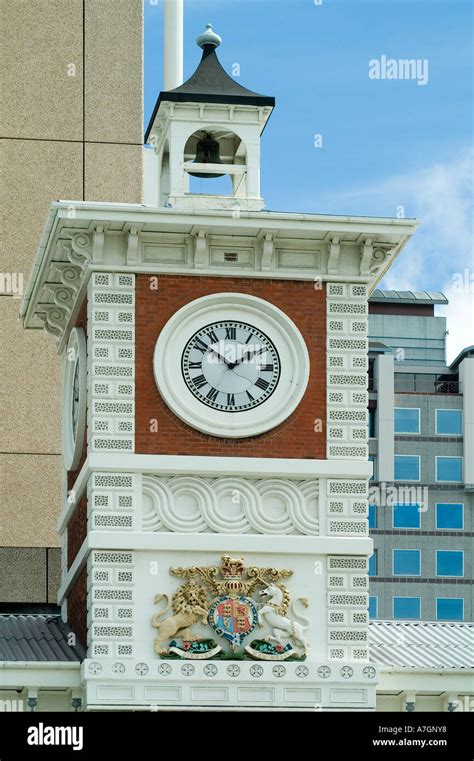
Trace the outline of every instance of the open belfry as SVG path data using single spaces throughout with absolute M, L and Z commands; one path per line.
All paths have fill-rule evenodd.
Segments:
M 52 203 L 22 306 L 24 328 L 43 328 L 54 337 L 64 365 L 63 406 L 63 494 L 59 525 L 62 544 L 61 615 L 85 650 L 75 700 L 84 710 L 140 710 L 152 707 L 303 710 L 374 710 L 378 672 L 368 653 L 368 557 L 373 553 L 368 531 L 367 368 L 367 302 L 370 294 L 417 227 L 413 220 L 302 214 L 268 211 L 260 191 L 260 154 L 264 129 L 270 130 L 274 98 L 243 87 L 222 68 L 218 58 L 219 37 L 209 24 L 197 40 L 202 58 L 185 83 L 171 67 L 146 132 L 146 191 L 143 205 L 68 200 Z

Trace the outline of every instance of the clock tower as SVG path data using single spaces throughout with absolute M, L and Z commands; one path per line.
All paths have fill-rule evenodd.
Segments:
M 267 212 L 260 191 L 260 143 L 275 100 L 242 87 L 224 71 L 215 52 L 221 41 L 209 25 L 197 42 L 203 54 L 195 72 L 184 84 L 160 94 L 147 133 L 147 205 L 63 201 L 52 205 L 22 308 L 26 328 L 42 326 L 56 338 L 64 363 L 63 411 L 64 495 L 59 522 L 63 551 L 61 600 L 63 616 L 88 649 L 81 671 L 83 707 L 90 710 L 223 707 L 227 709 L 370 710 L 375 707 L 376 668 L 368 661 L 368 562 L 373 546 L 368 536 L 367 369 L 367 297 L 417 227 L 409 220 Z M 191 177 L 211 191 L 219 176 L 228 176 L 226 194 L 192 192 Z

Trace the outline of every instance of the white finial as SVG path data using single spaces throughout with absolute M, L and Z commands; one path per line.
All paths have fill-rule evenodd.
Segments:
M 222 40 L 220 36 L 213 31 L 211 23 L 206 24 L 206 30 L 204 33 L 197 37 L 196 41 L 198 46 L 202 48 L 208 45 L 217 48 L 221 44 Z

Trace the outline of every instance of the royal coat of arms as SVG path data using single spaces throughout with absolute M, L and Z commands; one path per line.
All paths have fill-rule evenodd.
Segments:
M 308 647 L 305 634 L 310 622 L 294 610 L 297 603 L 307 608 L 308 600 L 302 597 L 296 599 L 291 606 L 292 612 L 300 620 L 290 619 L 287 614 L 290 604 L 290 593 L 281 580 L 292 576 L 293 571 L 254 567 L 245 568 L 243 559 L 222 556 L 221 566 L 178 568 L 171 568 L 170 573 L 187 581 L 177 590 L 170 601 L 166 594 L 155 595 L 155 604 L 165 603 L 165 607 L 153 615 L 152 624 L 158 631 L 155 640 L 155 653 L 165 658 L 208 659 L 212 658 L 241 657 L 272 660 L 305 659 Z M 213 638 L 204 637 L 192 632 L 191 628 L 198 624 L 209 627 L 216 636 L 229 646 L 229 650 L 224 650 L 221 644 Z M 271 631 L 265 638 L 251 640 L 240 653 L 239 649 L 257 628 L 267 625 Z M 173 615 L 163 618 L 171 608 Z

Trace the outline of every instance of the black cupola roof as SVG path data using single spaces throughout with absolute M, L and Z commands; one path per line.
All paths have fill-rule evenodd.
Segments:
M 169 91 L 161 91 L 145 134 L 145 142 L 147 141 L 161 103 L 168 102 L 215 103 L 275 107 L 275 98 L 254 92 L 238 84 L 223 68 L 216 54 L 215 50 L 220 43 L 220 37 L 213 32 L 209 23 L 206 32 L 197 39 L 198 44 L 203 50 L 202 58 L 196 70 L 188 80 L 178 87 Z

